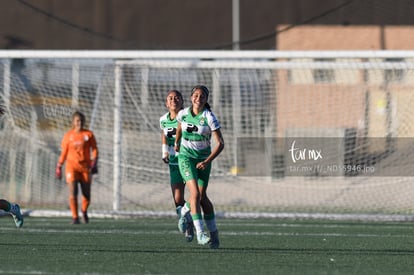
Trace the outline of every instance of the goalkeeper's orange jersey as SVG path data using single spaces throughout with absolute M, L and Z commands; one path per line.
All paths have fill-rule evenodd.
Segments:
M 58 163 L 62 165 L 66 160 L 66 171 L 71 170 L 69 171 L 85 172 L 89 171 L 90 167 L 91 160 L 98 158 L 98 150 L 96 140 L 92 132 L 82 128 L 79 132 L 72 129 L 65 134 L 62 140 L 61 147 L 62 151 L 58 161 Z

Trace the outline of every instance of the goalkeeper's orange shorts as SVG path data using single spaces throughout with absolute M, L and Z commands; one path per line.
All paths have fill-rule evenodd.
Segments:
M 89 171 L 85 172 L 81 172 L 72 170 L 66 170 L 66 182 L 69 183 L 77 182 L 86 183 L 91 183 L 91 176 Z

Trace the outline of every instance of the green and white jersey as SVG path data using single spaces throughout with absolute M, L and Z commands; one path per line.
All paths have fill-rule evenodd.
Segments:
M 177 116 L 177 120 L 181 123 L 182 135 L 181 143 L 180 148 L 180 154 L 196 159 L 205 159 L 210 155 L 211 151 L 211 133 L 216 130 L 220 128 L 220 124 L 215 115 L 210 111 L 206 109 L 197 115 L 193 116 L 191 110 L 191 106 L 180 111 Z
M 178 161 L 175 150 L 174 151 L 174 146 L 176 134 L 176 129 L 178 125 L 178 123 L 177 119 L 171 119 L 168 111 L 167 113 L 160 117 L 160 127 L 163 133 L 163 134 L 166 138 L 168 147 L 169 147 L 169 164 L 172 165 L 178 165 Z

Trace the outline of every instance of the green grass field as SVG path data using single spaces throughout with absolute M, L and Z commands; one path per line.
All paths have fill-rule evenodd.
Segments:
M 26 218 L 23 229 L 16 229 L 10 217 L 2 217 L 0 221 L 0 251 L 1 258 L 0 273 L 5 274 L 412 274 L 414 270 L 414 226 L 410 223 L 371 223 L 349 222 L 305 221 L 259 219 L 217 219 L 221 235 L 221 247 L 218 251 L 197 245 L 195 241 L 187 243 L 176 228 L 176 218 L 99 219 L 91 219 L 91 224 L 71 225 L 67 218 Z

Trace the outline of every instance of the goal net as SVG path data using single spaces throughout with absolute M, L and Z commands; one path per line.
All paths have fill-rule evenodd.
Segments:
M 79 110 L 85 114 L 87 127 L 95 133 L 100 151 L 99 174 L 93 178 L 91 211 L 106 213 L 174 213 L 167 166 L 161 160 L 161 134 L 158 118 L 168 111 L 165 106 L 166 93 L 170 88 L 183 92 L 186 107 L 190 105 L 190 90 L 197 84 L 206 85 L 211 91 L 209 102 L 220 122 L 225 141 L 225 149 L 213 163 L 209 193 L 218 213 L 229 215 L 314 214 L 364 214 L 409 215 L 414 211 L 413 170 L 410 163 L 414 156 L 412 140 L 414 133 L 413 115 L 414 51 L 347 52 L 209 51 L 139 51 L 135 52 L 31 51 L 2 51 L 0 55 L 0 100 L 7 112 L 0 122 L 0 188 L 3 197 L 20 203 L 27 209 L 67 210 L 67 191 L 65 183 L 55 179 L 54 172 L 63 135 L 70 128 L 72 112 Z

